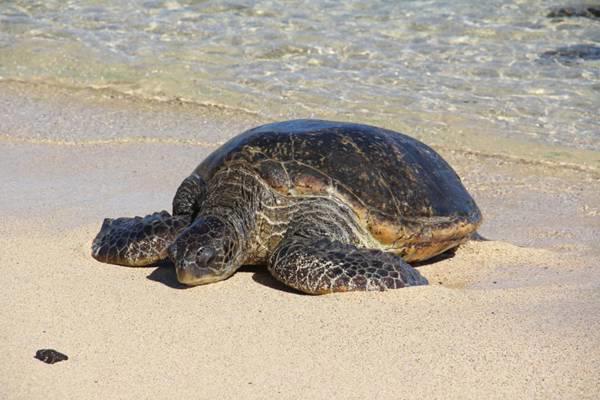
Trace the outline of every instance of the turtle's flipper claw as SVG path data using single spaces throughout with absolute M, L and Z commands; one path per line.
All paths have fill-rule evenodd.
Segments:
M 187 216 L 172 217 L 166 210 L 143 217 L 105 219 L 100 230 L 92 244 L 92 257 L 99 261 L 114 264 L 130 266 L 142 266 L 154 264 L 167 256 L 166 249 L 189 223 L 191 219 Z

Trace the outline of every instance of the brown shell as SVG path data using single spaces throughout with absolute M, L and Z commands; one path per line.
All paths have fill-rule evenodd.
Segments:
M 477 206 L 452 168 L 431 148 L 411 137 L 392 131 L 366 125 L 315 120 L 295 120 L 265 125 L 248 131 L 232 139 L 208 157 L 195 171 L 207 180 L 224 165 L 243 160 L 261 176 L 277 192 L 291 196 L 311 196 L 332 193 L 339 195 L 357 214 L 378 241 L 390 245 L 401 238 L 405 241 L 413 235 L 418 243 L 428 237 L 433 241 L 448 237 L 448 233 L 441 235 L 444 230 L 451 229 L 450 236 L 460 235 L 460 224 L 472 231 L 479 222 L 480 214 Z

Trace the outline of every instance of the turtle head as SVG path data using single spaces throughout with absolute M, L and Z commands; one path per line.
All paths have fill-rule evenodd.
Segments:
M 237 236 L 230 225 L 220 218 L 208 216 L 196 219 L 192 225 L 182 232 L 168 250 L 169 256 L 175 266 L 178 282 L 188 285 L 198 285 L 210 283 L 226 279 L 234 273 L 240 265 L 239 256 Z

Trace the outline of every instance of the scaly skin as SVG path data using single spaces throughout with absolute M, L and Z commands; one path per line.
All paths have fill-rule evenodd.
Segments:
M 167 257 L 167 248 L 175 239 L 189 224 L 190 216 L 171 216 L 167 211 L 161 211 L 144 217 L 105 219 L 100 231 L 94 240 L 92 246 L 92 257 L 102 262 L 127 266 L 143 266 L 153 264 Z

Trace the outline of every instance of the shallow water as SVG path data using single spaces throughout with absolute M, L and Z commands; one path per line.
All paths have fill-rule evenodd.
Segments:
M 558 1 L 383 1 L 193 1 L 18 1 L 0 2 L 0 79 L 42 82 L 69 87 L 110 89 L 144 98 L 164 100 L 174 99 L 250 112 L 271 120 L 312 117 L 359 121 L 381 125 L 448 144 L 476 140 L 480 135 L 600 151 L 600 61 L 541 57 L 543 53 L 574 45 L 594 45 L 600 43 L 600 21 L 584 18 L 547 19 L 550 7 L 566 4 Z

